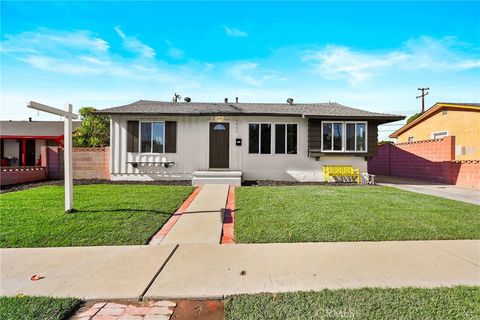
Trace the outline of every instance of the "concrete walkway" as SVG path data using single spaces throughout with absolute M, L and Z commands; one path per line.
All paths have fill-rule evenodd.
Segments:
M 395 187 L 404 190 L 425 194 L 437 196 L 470 203 L 480 205 L 480 190 L 471 188 L 467 188 L 444 184 L 426 181 L 403 178 L 386 176 L 375 176 L 375 182 L 381 185 Z
M 161 242 L 161 244 L 219 244 L 221 239 L 223 218 L 223 211 L 225 207 L 228 193 L 229 185 L 203 185 L 200 192 Z
M 220 298 L 232 294 L 305 290 L 317 290 L 326 288 L 393 287 L 413 286 L 430 287 L 460 285 L 480 285 L 480 240 L 459 240 L 452 241 L 352 242 L 324 243 L 226 245 L 212 244 L 197 244 L 145 246 L 20 249 L 1 249 L 0 295 L 16 295 L 20 293 L 34 295 L 70 296 L 91 299 L 136 299 L 143 296 L 147 299 Z M 29 280 L 34 273 L 46 278 L 36 281 Z

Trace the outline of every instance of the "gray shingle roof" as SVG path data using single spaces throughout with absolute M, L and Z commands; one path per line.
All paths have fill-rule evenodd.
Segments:
M 394 121 L 404 119 L 404 116 L 371 112 L 349 107 L 336 103 L 325 103 L 301 104 L 295 103 L 291 105 L 286 103 L 216 103 L 194 102 L 187 103 L 183 102 L 169 102 L 141 100 L 130 104 L 117 107 L 99 110 L 95 113 L 101 114 L 116 115 L 124 114 L 175 115 L 264 115 L 295 116 L 335 118 L 369 118 L 390 121 Z
M 32 136 L 48 136 L 57 137 L 63 135 L 64 131 L 64 121 L 0 121 L 0 135 L 5 136 L 23 136 L 27 137 Z M 79 121 L 73 121 L 72 126 L 74 131 L 80 126 L 81 122 Z

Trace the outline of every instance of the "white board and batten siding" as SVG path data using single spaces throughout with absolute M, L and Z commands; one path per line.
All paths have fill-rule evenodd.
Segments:
M 230 126 L 229 170 L 243 172 L 243 180 L 312 181 L 323 181 L 322 167 L 327 164 L 352 165 L 363 173 L 367 173 L 367 162 L 364 157 L 356 156 L 329 156 L 321 157 L 318 162 L 315 158 L 308 156 L 308 120 L 300 117 L 232 116 L 217 117 L 213 116 L 139 116 L 111 115 L 111 174 L 112 180 L 129 180 L 144 181 L 161 179 L 168 180 L 190 180 L 194 171 L 209 170 L 209 122 L 228 122 Z M 127 152 L 127 121 L 176 121 L 177 125 L 176 153 L 152 154 Z M 297 142 L 297 154 L 274 154 L 275 141 L 273 132 L 271 140 L 271 154 L 250 154 L 248 148 L 249 130 L 249 123 L 263 123 L 269 123 L 273 126 L 277 123 L 290 123 L 298 125 Z M 175 162 L 174 166 L 167 168 L 159 165 L 134 168 L 129 162 L 159 162 L 164 160 Z M 236 138 L 242 138 L 242 146 L 236 146 Z

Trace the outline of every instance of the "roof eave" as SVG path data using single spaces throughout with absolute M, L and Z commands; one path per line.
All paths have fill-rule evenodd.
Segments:
M 182 112 L 175 113 L 157 112 L 118 112 L 100 111 L 96 111 L 95 114 L 112 116 L 113 115 L 128 115 L 137 116 L 141 115 L 160 116 L 217 116 L 221 115 L 226 116 L 271 116 L 294 117 L 319 118 L 326 119 L 333 119 L 372 120 L 376 120 L 382 123 L 386 123 L 405 119 L 405 116 L 391 115 L 382 116 L 376 115 L 357 115 L 353 116 L 345 115 L 319 115 L 296 113 L 274 113 L 264 112 L 260 113 L 250 112 L 195 112 L 188 113 Z

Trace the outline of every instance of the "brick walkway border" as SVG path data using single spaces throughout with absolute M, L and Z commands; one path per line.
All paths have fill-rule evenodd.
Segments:
M 221 244 L 235 244 L 234 237 L 234 222 L 235 200 L 235 186 L 229 186 L 228 194 L 226 203 L 226 207 L 224 213 L 223 228 L 222 233 Z
M 151 245 L 159 245 L 162 240 L 164 239 L 168 232 L 172 229 L 175 224 L 193 201 L 201 190 L 202 186 L 198 186 L 179 208 L 162 227 L 150 240 L 148 244 Z

